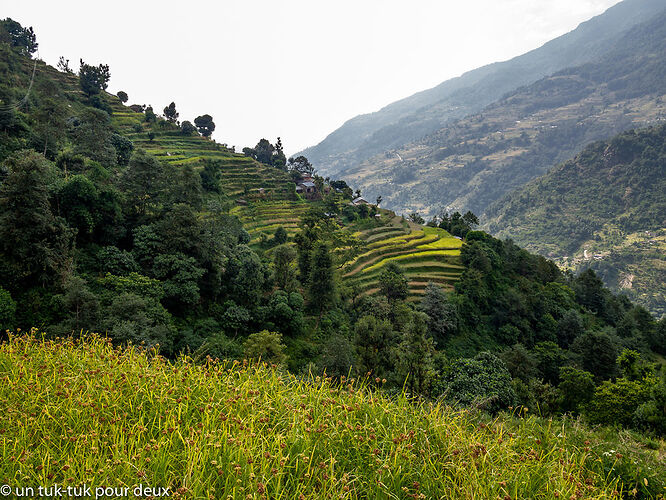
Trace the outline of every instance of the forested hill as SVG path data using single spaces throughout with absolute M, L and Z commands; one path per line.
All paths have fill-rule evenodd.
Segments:
M 356 166 L 372 156 L 401 147 L 407 143 L 436 131 L 451 121 L 479 111 L 507 93 L 567 67 L 575 66 L 592 61 L 606 53 L 621 36 L 623 32 L 635 25 L 650 19 L 664 8 L 662 0 L 626 0 L 612 7 L 602 14 L 580 25 L 573 31 L 549 42 L 539 48 L 505 62 L 496 63 L 485 66 L 444 82 L 434 88 L 426 90 L 391 104 L 374 113 L 358 116 L 349 120 L 318 144 L 307 149 L 303 152 L 324 175 L 338 176 L 343 171 Z
M 555 164 L 570 158 L 590 142 L 610 137 L 624 130 L 656 123 L 666 117 L 666 103 L 663 96 L 666 92 L 666 11 L 615 40 L 610 51 L 595 62 L 564 70 L 514 92 L 475 115 L 468 116 L 424 138 L 391 152 L 377 156 L 343 173 L 345 180 L 364 189 L 370 195 L 381 192 L 388 207 L 405 212 L 418 210 L 431 214 L 446 206 L 481 213 L 494 201 L 515 188 L 542 174 Z
M 1 324 L 6 327 L 48 326 L 50 333 L 84 329 L 108 332 L 119 339 L 159 342 L 166 354 L 199 347 L 211 337 L 268 328 L 282 332 L 303 332 L 303 315 L 316 316 L 338 306 L 338 292 L 310 304 L 311 259 L 320 245 L 329 283 L 357 297 L 378 294 L 384 265 L 399 260 L 406 297 L 413 301 L 424 294 L 429 281 L 451 291 L 461 274 L 460 241 L 441 228 L 427 228 L 370 205 L 352 205 L 353 192 L 346 184 L 315 176 L 313 183 L 320 194 L 306 199 L 296 193 L 296 183 L 314 172 L 307 160 L 286 163 L 279 138 L 275 145 L 264 139 L 241 155 L 207 138 L 216 125 L 208 114 L 181 122 L 173 101 L 158 115 L 151 105 L 126 105 L 128 94 L 111 95 L 105 91 L 111 73 L 107 65 L 82 63 L 77 73 L 62 59 L 57 70 L 29 56 L 36 51 L 36 35 L 9 19 L 0 24 L 0 69 L 2 73 L 0 118 L 3 202 L 5 208 L 0 224 L 5 244 L 0 275 L 8 304 Z M 305 356 L 293 356 L 303 365 L 320 355 L 316 350 Z M 126 310 L 116 300 L 122 298 L 136 301 Z M 284 292 L 289 298 L 288 304 L 281 303 Z
M 526 248 L 557 259 L 563 265 L 576 269 L 591 267 L 597 270 L 610 288 L 627 293 L 659 315 L 666 314 L 666 124 L 654 127 L 622 133 L 611 140 L 592 144 L 574 158 L 552 169 L 545 175 L 511 193 L 488 209 L 487 230 L 501 237 L 509 237 Z

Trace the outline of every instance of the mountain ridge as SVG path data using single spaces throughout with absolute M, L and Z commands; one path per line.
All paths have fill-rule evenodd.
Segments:
M 347 121 L 318 144 L 302 151 L 324 175 L 334 175 L 375 154 L 401 145 L 433 132 L 450 121 L 477 111 L 521 85 L 527 84 L 560 69 L 585 62 L 595 56 L 605 52 L 605 46 L 618 34 L 647 19 L 658 10 L 663 9 L 663 4 L 655 0 L 635 0 L 622 2 L 610 8 L 604 13 L 581 24 L 574 30 L 524 54 L 505 61 L 486 65 L 387 105 L 376 112 L 357 116 Z M 585 47 L 580 46 L 584 41 Z
M 626 32 L 600 60 L 563 70 L 517 90 L 479 112 L 456 121 L 432 134 L 392 151 L 378 155 L 343 173 L 344 179 L 362 189 L 370 197 L 381 193 L 387 207 L 403 213 L 418 211 L 433 216 L 443 209 L 471 210 L 480 214 L 493 202 L 511 190 L 546 172 L 552 165 L 570 158 L 588 143 L 610 137 L 627 129 L 649 125 L 666 117 L 665 93 L 666 15 L 666 10 L 661 15 Z

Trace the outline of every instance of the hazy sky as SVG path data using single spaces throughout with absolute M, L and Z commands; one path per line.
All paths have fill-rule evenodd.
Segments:
M 273 142 L 280 135 L 288 155 L 317 143 L 352 116 L 377 110 L 391 102 L 485 64 L 517 56 L 575 28 L 581 22 L 599 14 L 620 0 L 261 0 L 136 1 L 1 0 L 0 17 L 10 17 L 36 30 L 40 57 L 54 66 L 62 54 L 77 71 L 80 57 L 90 64 L 107 63 L 111 70 L 110 92 L 127 91 L 131 103 L 152 104 L 157 113 L 174 100 L 182 120 L 193 120 L 198 114 L 211 113 L 217 126 L 214 139 L 237 147 L 253 146 L 263 136 Z

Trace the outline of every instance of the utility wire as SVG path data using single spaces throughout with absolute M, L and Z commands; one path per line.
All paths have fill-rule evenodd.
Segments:
M 19 101 L 15 104 L 5 105 L 0 104 L 0 111 L 6 112 L 17 109 L 27 104 L 31 91 L 34 81 L 36 72 L 37 62 L 39 58 L 39 52 L 35 59 L 32 73 L 30 82 L 25 96 Z

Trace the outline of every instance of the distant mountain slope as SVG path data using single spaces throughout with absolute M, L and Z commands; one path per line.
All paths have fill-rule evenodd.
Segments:
M 523 55 L 504 62 L 487 65 L 447 81 L 431 89 L 423 91 L 389 105 L 377 112 L 358 116 L 348 121 L 317 145 L 306 149 L 303 153 L 313 162 L 320 172 L 326 175 L 335 175 L 377 154 L 403 145 L 439 129 L 449 122 L 480 110 L 510 91 L 567 67 L 575 66 L 594 60 L 607 52 L 620 34 L 635 25 L 646 21 L 664 8 L 663 0 L 625 0 L 604 13 L 582 24 L 575 30 Z
M 528 249 L 558 259 L 560 264 L 576 269 L 594 267 L 610 287 L 618 291 L 624 291 L 659 315 L 666 314 L 666 125 L 618 134 L 612 141 L 594 143 L 583 150 L 580 154 L 505 197 L 488 209 L 487 229 L 501 237 L 509 237 Z
M 642 127 L 666 118 L 666 16 L 666 10 L 649 22 L 634 27 L 617 40 L 609 52 L 599 61 L 564 70 L 516 91 L 477 114 L 466 117 L 420 140 L 393 151 L 378 155 L 343 174 L 345 180 L 364 190 L 364 195 L 371 197 L 381 194 L 386 207 L 401 212 L 416 210 L 432 215 L 443 207 L 471 210 L 480 214 L 492 203 L 513 189 L 544 173 L 552 165 L 570 158 L 590 142 L 610 137 L 629 128 Z

